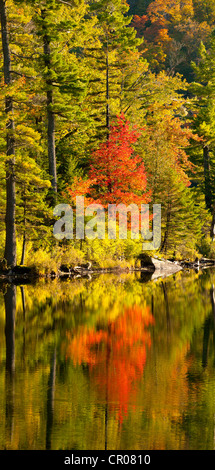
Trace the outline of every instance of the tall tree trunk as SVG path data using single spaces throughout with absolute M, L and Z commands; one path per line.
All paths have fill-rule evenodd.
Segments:
M 26 243 L 26 231 L 24 231 L 23 237 L 22 248 L 21 263 L 19 264 L 24 265 L 25 259 Z
M 210 235 L 213 242 L 215 239 L 215 203 L 213 206 L 213 212 L 212 217 L 211 228 Z
M 55 135 L 55 115 L 52 109 L 53 104 L 54 100 L 53 97 L 52 82 L 51 78 L 46 80 L 47 90 L 47 115 L 48 127 L 47 131 L 48 145 L 49 172 L 52 179 L 51 181 L 53 190 L 57 194 L 57 179 L 56 158 Z M 50 40 L 46 30 L 45 20 L 46 18 L 46 11 L 45 9 L 41 11 L 41 15 L 44 21 L 43 28 L 44 32 L 43 37 L 44 61 L 47 68 L 50 72 L 51 66 L 51 57 Z
M 110 130 L 110 106 L 109 101 L 110 97 L 109 90 L 109 44 L 108 39 L 107 37 L 106 52 L 106 122 L 107 138 L 107 142 L 109 142 Z M 109 192 L 112 193 L 112 185 L 110 177 L 110 175 L 108 175 L 109 179 L 108 188 Z
M 161 247 L 161 252 L 167 253 L 168 244 L 169 234 L 170 225 L 171 215 L 171 206 L 169 203 L 167 209 L 166 223 L 166 227 L 163 241 Z
M 6 161 L 6 215 L 5 219 L 6 229 L 6 234 L 5 251 L 4 256 L 7 262 L 8 266 L 16 266 L 16 234 L 15 215 L 16 203 L 15 180 L 15 145 L 14 134 L 13 107 L 13 101 L 11 96 L 7 96 L 5 102 L 5 109 L 8 119 L 6 126 L 7 134 L 7 148 L 6 152 L 8 157 Z M 6 85 L 11 85 L 11 63 L 9 43 L 7 23 L 6 4 L 6 0 L 0 0 L 0 14 L 1 20 L 2 42 L 4 69 L 4 81 Z
M 52 187 L 55 193 L 57 193 L 57 180 L 56 159 L 55 138 L 55 117 L 53 112 L 52 111 L 53 98 L 53 94 L 52 90 L 48 90 L 50 91 L 47 91 L 47 107 L 48 129 L 47 133 L 48 137 L 48 148 L 49 168 L 49 172 L 52 178 Z
M 23 197 L 24 201 L 24 230 L 23 237 L 22 248 L 21 263 L 19 264 L 24 265 L 25 259 L 26 242 L 26 198 L 24 193 L 24 199 Z
M 204 169 L 204 173 L 205 189 L 205 197 L 206 207 L 210 210 L 211 210 L 212 200 L 211 188 L 210 171 L 210 155 L 209 146 L 207 145 L 206 144 L 203 148 Z
M 107 39 L 106 58 L 106 121 L 107 135 L 107 139 L 109 139 L 110 123 L 110 111 L 109 98 L 110 100 L 109 91 L 109 48 L 108 37 Z
M 207 209 L 212 210 L 212 190 L 211 186 L 210 167 L 210 150 L 208 145 L 205 145 L 203 148 L 204 171 L 205 192 L 205 201 Z M 213 241 L 214 241 L 215 235 L 215 206 L 214 204 L 212 215 L 212 217 L 210 235 Z
M 22 242 L 22 252 L 21 263 L 19 264 L 23 265 L 25 262 L 25 257 L 26 241 L 26 234 L 24 230 L 24 232 Z

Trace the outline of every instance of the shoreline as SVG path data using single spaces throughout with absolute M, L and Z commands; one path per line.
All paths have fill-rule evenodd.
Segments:
M 91 279 L 92 275 L 114 273 L 118 274 L 123 273 L 131 273 L 138 272 L 150 274 L 154 277 L 167 276 L 172 275 L 178 272 L 193 269 L 203 269 L 215 266 L 215 260 L 203 258 L 199 261 L 190 262 L 185 260 L 181 261 L 172 261 L 157 257 L 149 257 L 148 255 L 144 255 L 143 259 L 141 259 L 141 267 L 127 266 L 128 267 L 117 266 L 106 268 L 93 268 L 89 262 L 90 266 L 82 265 L 74 267 L 63 266 L 56 272 L 51 271 L 50 273 L 44 274 L 39 273 L 36 268 L 31 268 L 23 266 L 17 266 L 9 270 L 0 271 L 0 281 L 3 282 L 34 282 L 39 279 L 69 279 L 86 278 Z

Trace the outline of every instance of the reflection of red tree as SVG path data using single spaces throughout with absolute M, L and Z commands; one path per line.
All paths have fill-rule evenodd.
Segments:
M 103 397 L 108 403 L 108 409 L 113 412 L 117 407 L 118 413 L 118 417 L 122 423 L 123 416 L 127 413 L 127 408 L 129 400 L 135 391 L 135 381 L 142 375 L 146 359 L 146 347 L 150 347 L 151 343 L 150 332 L 144 329 L 155 321 L 148 307 L 142 308 L 136 305 L 131 308 L 126 308 L 122 316 L 118 317 L 115 321 L 109 321 L 106 329 L 94 330 L 88 330 L 84 327 L 78 335 L 72 338 L 67 349 L 67 357 L 71 357 L 75 364 L 85 363 L 89 366 L 90 374 L 97 384 L 100 392 Z

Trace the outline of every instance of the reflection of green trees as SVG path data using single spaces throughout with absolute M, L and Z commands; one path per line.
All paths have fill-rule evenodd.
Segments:
M 134 403 L 129 404 L 127 417 L 120 426 L 115 415 L 110 415 L 108 422 L 108 448 L 117 449 L 164 448 L 213 448 L 215 406 L 214 401 L 215 380 L 214 375 L 215 354 L 214 341 L 214 295 L 215 273 L 206 272 L 201 275 L 180 273 L 173 277 L 145 284 L 140 282 L 139 274 L 106 275 L 97 277 L 91 281 L 85 280 L 58 282 L 41 281 L 35 286 L 28 285 L 23 288 L 16 287 L 16 298 L 14 372 L 10 388 L 6 371 L 6 362 L 10 350 L 8 341 L 13 338 L 8 336 L 6 349 L 5 320 L 5 286 L 0 295 L 0 408 L 2 418 L 0 422 L 0 448 L 41 449 L 48 448 L 61 449 L 103 449 L 105 438 L 105 405 L 100 397 L 94 380 L 85 364 L 74 366 L 72 360 L 66 361 L 65 350 L 68 331 L 74 338 L 81 329 L 102 328 L 110 321 L 115 321 L 127 307 L 148 305 L 155 318 L 155 324 L 150 326 L 152 345 L 147 354 L 143 380 L 139 382 Z
M 215 307 L 214 299 L 215 297 L 213 279 L 212 277 L 210 290 L 208 292 L 208 298 L 210 295 L 211 304 L 211 308 L 206 317 L 201 327 L 195 330 L 191 342 L 188 356 L 191 360 L 194 356 L 196 361 L 190 360 L 190 364 L 187 372 L 188 390 L 188 399 L 180 424 L 180 429 L 184 432 L 187 444 L 192 449 L 205 449 L 214 450 L 215 420 L 215 408 L 214 404 L 215 382 Z
M 193 428 L 193 434 L 191 433 L 188 440 L 185 429 L 181 424 L 184 415 L 189 409 L 189 422 L 192 422 L 195 403 L 198 410 L 198 397 L 192 396 L 189 400 L 189 376 L 193 374 L 192 369 L 196 367 L 196 359 L 199 353 L 198 361 L 202 364 L 204 345 L 204 327 L 207 323 L 207 319 L 211 314 L 212 310 L 211 297 L 211 284 L 212 280 L 208 272 L 200 277 L 193 275 L 193 279 L 185 276 L 180 283 L 173 284 L 170 280 L 166 281 L 162 287 L 165 291 L 165 296 L 157 295 L 154 306 L 156 319 L 154 330 L 154 341 L 150 359 L 147 364 L 144 376 L 145 380 L 140 391 L 140 398 L 145 404 L 142 426 L 142 431 L 147 433 L 146 448 L 185 449 L 193 448 L 193 436 L 195 436 L 195 424 Z M 208 449 L 208 441 L 204 440 L 204 426 L 199 428 L 199 447 Z M 193 339 L 196 331 L 201 332 L 201 337 L 192 350 Z M 203 385 L 201 376 L 197 374 L 196 380 L 200 390 Z M 202 424 L 211 418 L 204 416 L 204 407 L 201 407 Z M 156 315 L 156 312 L 164 310 L 162 315 Z M 210 400 L 211 407 L 214 411 L 214 404 Z M 213 335 L 211 331 L 210 336 L 212 342 Z M 213 439 L 209 444 L 213 447 Z M 198 449 L 198 438 L 196 444 Z M 211 369 L 211 379 L 213 374 Z

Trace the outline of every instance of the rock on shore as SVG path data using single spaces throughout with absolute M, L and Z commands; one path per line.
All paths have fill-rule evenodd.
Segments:
M 155 257 L 157 256 L 151 257 L 146 254 L 141 254 L 140 257 L 141 266 L 141 270 L 145 270 L 162 274 L 167 274 L 165 275 L 177 273 L 183 269 L 181 265 L 176 262 L 174 262 L 161 258 Z

